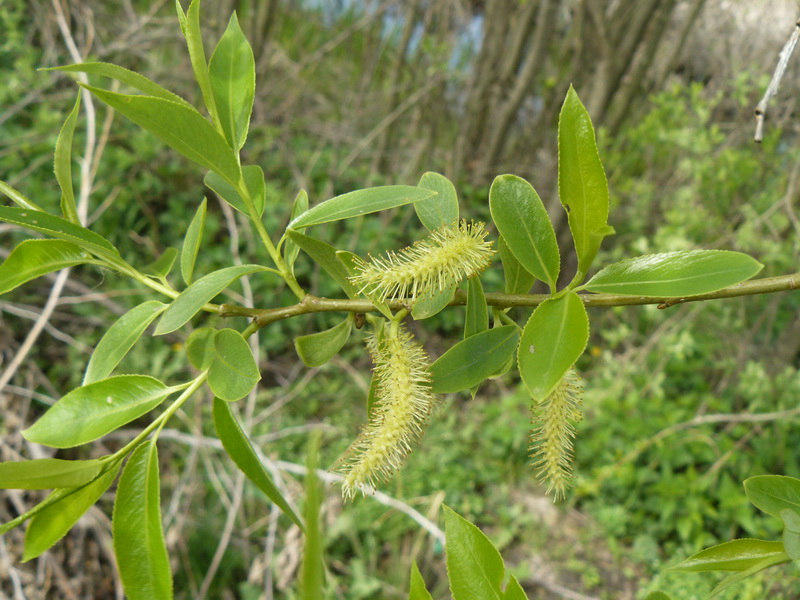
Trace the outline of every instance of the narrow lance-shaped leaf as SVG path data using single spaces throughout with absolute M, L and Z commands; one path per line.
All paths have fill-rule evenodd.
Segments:
M 471 388 L 497 372 L 502 368 L 513 353 L 519 339 L 519 331 L 515 324 L 491 329 L 477 333 L 456 344 L 435 361 L 428 369 L 432 377 L 432 392 L 437 393 L 449 393 Z
M 413 561 L 410 574 L 410 580 L 408 600 L 434 600 L 427 588 L 423 578 L 415 561 Z
M 789 562 L 787 555 L 777 555 L 775 556 L 769 556 L 755 563 L 747 569 L 731 574 L 718 584 L 710 593 L 709 598 L 712 598 L 729 587 L 761 571 L 770 567 Z
M 113 517 L 113 527 L 114 549 L 124 589 L 129 600 L 169 599 L 173 597 L 171 572 L 161 520 L 158 456 L 155 440 L 151 440 L 140 445 L 132 454 L 123 471 L 116 494 Z
M 173 247 L 167 247 L 156 260 L 142 268 L 141 272 L 147 275 L 156 277 L 163 281 L 167 278 L 171 271 L 178 256 L 178 250 Z
M 218 436 L 223 446 L 239 469 L 274 503 L 302 530 L 304 525 L 277 488 L 253 449 L 243 430 L 235 419 L 229 403 L 215 397 L 213 406 L 214 422 Z
M 199 165 L 218 173 L 232 185 L 237 185 L 241 177 L 239 165 L 235 155 L 224 139 L 199 112 L 180 103 L 151 96 L 131 95 L 122 94 L 81 84 L 99 99 L 138 125 L 154 134 L 164 143 Z
M 75 244 L 59 240 L 27 240 L 20 243 L 9 255 L 0 267 L 0 295 L 8 292 L 25 283 L 48 273 L 83 263 L 88 260 L 87 255 Z
M 255 272 L 265 270 L 261 265 L 247 264 L 224 268 L 209 274 L 194 282 L 179 295 L 170 305 L 156 327 L 155 334 L 162 335 L 179 329 L 204 307 L 210 301 L 228 287 L 235 281 L 244 276 Z
M 189 108 L 193 108 L 191 104 L 179 96 L 167 90 L 141 74 L 111 63 L 97 62 L 88 62 L 42 69 L 46 71 L 81 72 L 91 75 L 97 75 L 107 77 L 120 82 L 142 92 L 146 95 L 160 98 L 182 104 Z
M 28 210 L 40 211 L 43 212 L 44 210 L 28 198 L 18 190 L 9 185 L 7 182 L 0 180 L 0 193 L 4 194 L 17 204 L 20 208 Z
M 459 205 L 456 190 L 452 183 L 445 176 L 432 172 L 426 172 L 421 177 L 418 187 L 436 192 L 438 195 L 414 203 L 415 212 L 422 223 L 427 229 L 432 231 L 440 227 L 454 223 L 459 220 Z
M 16 224 L 28 229 L 40 232 L 50 237 L 59 239 L 73 243 L 92 254 L 118 262 L 120 258 L 119 253 L 113 245 L 97 233 L 56 216 L 43 212 L 13 207 L 0 206 L 0 221 Z
M 693 572 L 720 571 L 743 571 L 764 560 L 773 558 L 789 560 L 781 542 L 768 541 L 755 539 L 735 539 L 703 550 L 689 557 L 679 564 L 669 569 L 674 571 Z
M 558 184 L 560 200 L 566 211 L 578 258 L 578 269 L 581 274 L 587 273 L 600 247 L 603 237 L 614 232 L 607 224 L 609 208 L 609 194 L 604 170 L 598 153 L 593 126 L 589 115 L 571 85 L 559 115 L 558 138 Z
M 589 329 L 588 317 L 581 298 L 573 291 L 560 298 L 547 300 L 537 307 L 524 327 L 519 346 L 518 359 L 520 374 L 532 397 L 538 401 L 544 400 L 553 390 L 567 371 L 582 354 L 588 341 Z
M 252 49 L 241 30 L 236 13 L 234 12 L 224 33 L 213 53 L 208 67 L 210 82 L 220 123 L 226 138 L 235 150 L 240 149 L 244 144 L 248 131 L 255 90 L 255 62 Z
M 486 300 L 482 285 L 478 276 L 468 279 L 468 287 L 464 333 L 464 339 L 488 329 L 489 322 L 488 317 L 488 309 Z
M 300 599 L 305 600 L 317 600 L 324 597 L 324 589 L 325 575 L 323 555 L 324 542 L 320 525 L 320 510 L 323 498 L 322 488 L 316 472 L 319 449 L 319 434 L 318 432 L 309 440 L 308 449 L 305 489 L 306 493 L 304 513 L 306 523 L 304 553 L 300 576 Z
M 446 537 L 446 560 L 451 592 L 455 600 L 502 600 L 503 594 L 501 587 L 505 570 L 501 556 L 489 540 L 476 526 L 457 514 L 448 507 L 444 506 Z
M 512 575 L 503 594 L 503 600 L 528 600 L 527 596 L 515 576 Z
M 23 556 L 23 562 L 36 558 L 55 544 L 69 531 L 86 511 L 99 500 L 115 480 L 120 468 L 119 462 L 91 482 L 85 485 L 44 507 L 33 516 L 25 534 L 25 544 Z
M 339 352 L 350 336 L 354 319 L 353 313 L 349 313 L 345 319 L 330 329 L 304 336 L 299 336 L 295 339 L 294 344 L 298 355 L 305 364 L 310 367 L 317 367 L 326 363 Z
M 309 202 L 307 192 L 302 189 L 297 195 L 293 203 L 290 220 L 295 219 L 308 210 Z M 294 267 L 295 261 L 299 253 L 299 246 L 289 237 L 286 238 L 284 249 L 284 259 L 288 267 L 294 272 Z
M 214 337 L 214 347 L 215 355 L 209 369 L 208 384 L 214 394 L 225 401 L 232 402 L 239 400 L 248 394 L 261 378 L 260 373 L 249 344 L 239 332 L 232 329 L 221 329 Z
M 544 205 L 533 187 L 525 180 L 512 175 L 503 175 L 496 177 L 490 189 L 489 199 L 492 218 L 499 232 L 518 261 L 527 271 L 548 284 L 554 292 L 560 268 L 560 257 L 555 233 Z
M 310 226 L 355 217 L 405 205 L 432 197 L 436 192 L 412 186 L 395 185 L 370 188 L 347 193 L 322 202 L 301 215 L 289 223 L 287 229 L 299 229 Z
M 0 463 L 0 489 L 45 489 L 64 488 L 80 486 L 90 482 L 100 473 L 104 463 L 100 460 L 66 460 L 51 458 L 39 459 Z
M 181 251 L 180 264 L 182 277 L 187 285 L 191 284 L 193 279 L 194 269 L 197 257 L 202 241 L 206 219 L 207 207 L 207 200 L 204 198 L 188 227 L 182 246 Z
M 337 257 L 337 250 L 332 246 L 324 242 L 295 231 L 291 230 L 286 235 L 332 277 L 349 298 L 353 299 L 358 296 L 358 291 L 349 280 L 350 273 L 344 264 Z
M 157 406 L 174 390 L 153 377 L 138 375 L 120 375 L 80 387 L 68 393 L 52 406 L 36 423 L 21 433 L 29 441 L 59 448 L 68 448 L 92 441 L 145 414 Z
M 204 179 L 204 184 L 211 189 L 223 200 L 238 211 L 250 217 L 246 202 L 240 195 L 238 189 L 228 182 L 221 175 L 209 170 Z M 266 202 L 266 188 L 263 170 L 257 165 L 242 166 L 242 175 L 250 197 L 259 216 L 263 214 Z
M 203 43 L 199 17 L 200 0 L 192 0 L 185 14 L 179 0 L 175 0 L 178 17 L 182 32 L 186 40 L 189 54 L 194 74 L 200 88 L 208 112 L 216 120 L 217 111 L 215 106 L 214 97 L 210 81 Z
M 135 307 L 120 317 L 105 333 L 92 354 L 84 377 L 83 386 L 104 379 L 109 376 L 157 316 L 166 309 L 167 305 L 157 301 L 148 301 Z
M 74 106 L 63 125 L 56 142 L 54 162 L 54 172 L 62 193 L 61 202 L 62 213 L 66 219 L 80 226 L 80 220 L 77 210 L 72 181 L 72 146 L 74 133 L 80 109 L 81 94 L 79 92 Z
M 679 297 L 710 293 L 749 279 L 764 267 L 750 256 L 737 252 L 718 250 L 691 250 L 648 255 L 626 259 L 602 269 L 584 286 L 590 291 L 656 297 Z

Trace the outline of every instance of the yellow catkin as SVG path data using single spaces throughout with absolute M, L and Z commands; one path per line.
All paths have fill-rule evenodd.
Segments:
M 572 466 L 572 441 L 575 435 L 574 424 L 582 420 L 582 406 L 583 384 L 581 378 L 574 369 L 570 369 L 564 376 L 551 394 L 533 409 L 533 430 L 531 436 L 531 454 L 537 474 L 541 482 L 547 484 L 547 494 L 552 493 L 556 500 L 563 498 L 570 481 Z
M 407 298 L 413 299 L 431 292 L 441 291 L 462 280 L 477 275 L 488 266 L 494 253 L 491 242 L 485 240 L 487 233 L 483 223 L 463 220 L 435 230 L 426 238 L 396 253 L 391 251 L 382 257 L 370 257 L 357 263 L 357 274 L 351 277 L 351 281 L 360 288 L 360 292 L 369 295 L 374 295 L 380 300 Z
M 435 403 L 435 396 L 430 392 L 429 360 L 424 350 L 403 326 L 393 324 L 385 328 L 382 336 L 369 338 L 367 345 L 375 364 L 376 400 L 368 422 L 343 457 L 341 471 L 344 476 L 342 494 L 347 499 L 352 499 L 358 490 L 367 494 L 379 482 L 388 480 L 394 472 L 400 468 L 413 446 L 421 437 Z

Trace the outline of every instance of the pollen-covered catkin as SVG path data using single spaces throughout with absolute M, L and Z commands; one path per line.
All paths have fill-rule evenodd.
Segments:
M 582 406 L 583 382 L 575 369 L 570 369 L 563 377 L 552 393 L 542 402 L 533 408 L 533 430 L 531 436 L 531 452 L 537 475 L 542 483 L 547 483 L 547 494 L 553 493 L 555 499 L 563 498 L 570 481 L 572 466 L 572 440 L 576 434 L 574 424 L 582 420 Z
M 360 286 L 360 293 L 377 296 L 378 300 L 405 298 L 414 299 L 427 293 L 444 290 L 454 284 L 480 273 L 489 265 L 493 254 L 492 242 L 485 240 L 487 233 L 483 223 L 463 220 L 434 230 L 427 238 L 396 253 L 391 251 L 382 257 L 369 257 L 366 261 L 362 260 L 356 265 L 358 273 L 350 278 L 355 286 Z
M 430 390 L 430 377 L 427 371 L 429 360 L 424 350 L 401 324 L 391 324 L 385 328 L 381 337 L 373 336 L 366 343 L 375 364 L 376 400 L 368 422 L 343 457 L 341 471 L 344 476 L 342 494 L 347 499 L 352 499 L 358 489 L 364 494 L 374 488 L 377 482 L 388 480 L 402 464 L 422 434 L 435 403 L 435 397 Z

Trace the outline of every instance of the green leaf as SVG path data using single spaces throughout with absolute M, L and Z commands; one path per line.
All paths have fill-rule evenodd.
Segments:
M 200 0 L 192 0 L 185 14 L 180 6 L 180 0 L 175 0 L 180 27 L 186 40 L 191 62 L 195 76 L 200 88 L 208 112 L 214 117 L 217 113 L 204 50 L 199 18 Z
M 258 271 L 262 271 L 266 268 L 252 263 L 224 268 L 209 274 L 194 282 L 181 293 L 169 306 L 156 327 L 155 335 L 161 335 L 175 331 L 184 325 L 210 301 L 227 288 L 235 281 L 244 276 Z
M 547 300 L 537 307 L 524 327 L 519 346 L 518 359 L 520 374 L 532 397 L 538 401 L 544 400 L 554 389 L 568 369 L 573 365 L 583 352 L 588 341 L 589 329 L 588 317 L 581 298 L 573 291 L 560 298 Z
M 170 565 L 161 520 L 159 472 L 157 449 L 154 439 L 142 444 L 133 452 L 122 473 L 116 494 L 112 523 L 114 547 L 120 575 L 127 597 L 131 600 L 169 599 L 173 597 Z
M 513 175 L 503 175 L 495 178 L 490 189 L 489 200 L 492 219 L 509 248 L 518 261 L 527 271 L 548 284 L 553 291 L 557 282 L 560 266 L 560 256 L 554 230 L 544 205 L 535 190 L 527 181 Z
M 247 340 L 237 331 L 232 329 L 223 329 L 216 332 L 214 338 L 215 356 L 209 370 L 208 379 L 208 384 L 214 394 L 221 399 L 230 402 L 239 400 L 248 394 L 262 377 Z
M 298 355 L 305 364 L 310 367 L 317 367 L 323 365 L 339 352 L 349 337 L 351 332 L 354 319 L 353 313 L 349 313 L 345 319 L 330 329 L 305 336 L 299 336 L 295 339 L 294 344 Z
M 299 527 L 304 530 L 302 522 L 289 505 L 275 485 L 256 454 L 240 425 L 236 420 L 229 404 L 221 399 L 215 398 L 213 406 L 214 422 L 218 436 L 223 446 L 239 469 L 275 504 Z
M 345 273 L 349 276 L 354 276 L 357 272 L 356 266 L 360 258 L 355 254 L 348 251 L 335 251 L 335 255 L 340 262 L 344 265 Z M 393 318 L 392 312 L 387 303 L 379 298 L 379 294 L 375 293 L 370 293 L 364 292 L 364 294 L 383 315 L 390 319 Z M 351 298 L 358 298 L 358 289 L 350 284 L 351 288 L 355 294 Z M 348 284 L 351 282 L 347 279 Z
M 203 327 L 192 332 L 188 338 L 185 346 L 188 358 L 192 365 L 199 370 L 204 370 L 210 367 L 216 356 L 215 341 L 217 330 L 210 327 Z
M 226 138 L 232 147 L 237 150 L 243 146 L 247 135 L 253 104 L 255 88 L 255 62 L 252 49 L 241 30 L 236 13 L 234 12 L 222 37 L 219 41 L 211 57 L 208 69 L 211 86 L 220 123 Z
M 240 169 L 236 156 L 224 139 L 200 113 L 182 103 L 151 96 L 121 94 L 81 84 L 99 99 L 135 123 L 153 134 L 164 143 L 199 165 L 216 172 L 233 185 L 238 184 L 241 176 Z
M 457 195 L 454 185 L 444 176 L 434 172 L 426 172 L 421 177 L 418 187 L 436 192 L 437 195 L 415 203 L 414 207 L 417 215 L 421 222 L 428 230 L 432 231 L 440 227 L 451 224 L 457 221 L 459 217 L 459 207 Z
M 502 600 L 503 596 L 501 586 L 505 570 L 501 556 L 486 536 L 474 525 L 447 507 L 443 505 L 446 533 L 446 561 L 451 590 L 454 600 Z
M 749 568 L 739 572 L 729 575 L 712 590 L 709 596 L 710 598 L 715 596 L 732 585 L 755 574 L 756 573 L 769 567 L 784 563 L 789 562 L 788 557 L 786 556 L 777 555 L 777 556 L 768 557 L 754 564 Z
M 91 384 L 108 377 L 138 340 L 150 324 L 166 309 L 167 305 L 157 301 L 148 301 L 135 307 L 123 315 L 108 329 L 99 342 L 93 353 L 86 370 L 83 385 Z
M 464 333 L 464 339 L 488 329 L 489 324 L 487 303 L 481 282 L 478 276 L 468 279 L 468 287 Z
M 800 480 L 791 477 L 775 475 L 761 475 L 749 478 L 744 481 L 745 492 L 751 503 L 762 511 L 776 518 L 780 518 L 781 512 L 786 509 L 800 513 Z
M 74 132 L 80 110 L 81 94 L 78 93 L 77 99 L 60 132 L 56 142 L 54 162 L 54 172 L 62 192 L 61 207 L 65 218 L 71 222 L 80 225 L 80 219 L 78 215 L 74 194 L 72 178 L 72 147 Z
M 343 262 L 338 259 L 336 249 L 331 245 L 293 230 L 287 232 L 288 238 L 296 244 L 329 274 L 341 288 L 349 298 L 353 299 L 358 296 L 358 291 L 349 280 L 349 273 Z
M 235 187 L 215 172 L 209 171 L 204 178 L 204 184 L 211 189 L 222 199 L 235 209 L 249 217 L 249 212 L 245 201 Z M 263 214 L 266 202 L 266 190 L 263 170 L 258 165 L 249 165 L 242 168 L 242 175 L 251 199 L 259 216 Z
M 669 569 L 674 571 L 689 572 L 728 571 L 743 571 L 767 559 L 779 558 L 784 561 L 790 558 L 785 554 L 783 544 L 779 542 L 753 539 L 736 539 L 703 550 L 689 557 L 679 564 Z
M 0 180 L 0 192 L 6 195 L 22 209 L 38 211 L 43 212 L 43 209 L 34 203 L 18 190 L 17 190 L 4 181 Z
M 28 229 L 38 231 L 48 236 L 70 242 L 95 255 L 117 261 L 120 259 L 118 251 L 111 243 L 96 233 L 59 217 L 43 212 L 14 207 L 0 206 L 0 220 L 18 225 Z
M 25 489 L 32 490 L 75 487 L 88 483 L 98 476 L 104 464 L 102 460 L 66 460 L 51 458 L 39 459 L 0 463 L 0 489 Z
M 306 190 L 301 190 L 297 195 L 293 203 L 290 220 L 295 219 L 308 210 L 309 201 Z M 299 247 L 291 238 L 287 238 L 285 243 L 284 250 L 284 259 L 287 265 L 294 274 L 294 264 L 299 252 Z
M 511 325 L 491 329 L 475 334 L 456 344 L 435 361 L 428 369 L 432 377 L 432 392 L 437 393 L 449 393 L 467 389 L 478 384 L 501 369 L 513 353 L 519 339 L 519 331 L 516 326 Z
M 341 195 L 320 203 L 290 222 L 286 229 L 298 229 L 314 225 L 346 219 L 396 207 L 433 197 L 436 192 L 411 186 L 396 185 L 377 187 L 359 190 Z
M 55 544 L 67 533 L 90 507 L 95 504 L 111 485 L 117 476 L 121 463 L 117 463 L 91 482 L 81 487 L 65 493 L 66 495 L 46 505 L 33 516 L 25 534 L 25 544 L 23 556 L 23 562 L 36 558 Z
M 660 591 L 652 592 L 644 599 L 647 600 L 671 600 L 670 596 L 665 593 Z
M 182 245 L 180 263 L 182 277 L 187 285 L 192 284 L 193 274 L 197 256 L 202 242 L 207 212 L 207 200 L 204 198 L 190 224 L 188 228 Z
M 504 292 L 510 294 L 527 294 L 535 281 L 535 277 L 523 268 L 510 249 L 504 238 L 501 235 L 498 240 L 498 246 L 504 273 Z
M 167 247 L 156 260 L 140 270 L 145 274 L 150 275 L 158 278 L 164 280 L 170 273 L 178 255 L 178 250 L 173 247 Z
M 185 105 L 188 108 L 193 108 L 191 104 L 179 96 L 167 90 L 146 77 L 138 73 L 114 64 L 101 62 L 88 62 L 42 69 L 44 71 L 81 72 L 91 75 L 97 75 L 113 79 L 142 92 L 146 95 L 155 97 Z
M 413 560 L 410 573 L 410 583 L 408 600 L 433 600 L 433 599 L 427 588 L 423 578 L 418 568 L 416 561 Z
M 155 378 L 141 375 L 120 375 L 80 387 L 68 393 L 52 406 L 36 423 L 21 433 L 29 441 L 59 448 L 73 447 L 92 441 L 145 414 L 160 404 L 173 390 Z
M 412 317 L 416 320 L 422 320 L 435 315 L 442 311 L 452 301 L 458 286 L 456 282 L 449 287 L 443 290 L 431 290 L 424 293 L 417 297 L 413 304 L 411 312 Z
M 604 170 L 598 153 L 593 125 L 587 112 L 571 85 L 559 116 L 558 135 L 558 184 L 560 200 L 566 211 L 578 258 L 578 271 L 583 274 L 587 273 L 605 236 L 614 232 L 607 224 L 609 209 L 609 192 Z
M 324 597 L 325 572 L 323 555 L 324 543 L 320 526 L 320 510 L 323 498 L 322 489 L 316 471 L 319 452 L 319 431 L 309 439 L 306 467 L 306 479 L 305 486 L 306 496 L 304 510 L 304 515 L 306 523 L 304 553 L 300 576 L 300 599 L 305 600 L 318 600 Z
M 800 515 L 792 509 L 783 509 L 780 513 L 780 517 L 784 524 L 783 539 L 784 549 L 787 554 L 792 560 L 796 560 L 800 559 Z
M 585 286 L 588 291 L 656 297 L 682 297 L 714 292 L 751 278 L 764 267 L 750 256 L 738 252 L 718 250 L 693 250 L 663 253 L 630 258 L 611 265 L 598 272 Z
M 87 257 L 81 249 L 73 243 L 57 240 L 27 240 L 20 243 L 9 255 L 0 267 L 0 295 L 8 292 L 25 283 L 48 273 L 87 262 Z
M 511 575 L 509 583 L 507 585 L 503 595 L 503 600 L 528 600 L 527 596 L 515 576 Z

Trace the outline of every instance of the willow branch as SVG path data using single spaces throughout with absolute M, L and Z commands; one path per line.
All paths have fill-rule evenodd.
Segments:
M 602 307 L 644 305 L 654 304 L 663 309 L 680 304 L 752 295 L 766 294 L 800 289 L 800 273 L 747 281 L 710 293 L 676 298 L 633 295 L 593 293 L 579 294 L 586 307 Z M 344 312 L 363 313 L 376 312 L 377 308 L 370 300 L 332 299 L 308 295 L 300 302 L 291 306 L 269 309 L 251 308 L 228 304 L 220 304 L 218 312 L 221 317 L 243 316 L 253 318 L 256 325 L 262 327 L 277 321 L 315 312 Z M 518 294 L 486 293 L 487 304 L 496 308 L 535 307 L 551 297 L 545 294 Z M 466 304 L 466 293 L 459 290 L 449 305 L 454 306 Z M 408 302 L 403 300 L 393 300 L 386 303 L 394 310 L 410 308 Z
M 768 103 L 777 93 L 781 81 L 783 77 L 790 58 L 800 37 L 800 21 L 797 21 L 789 38 L 780 53 L 779 60 L 772 78 L 764 95 L 758 104 L 755 110 L 756 124 L 756 131 L 753 140 L 760 143 L 763 139 L 763 126 Z

